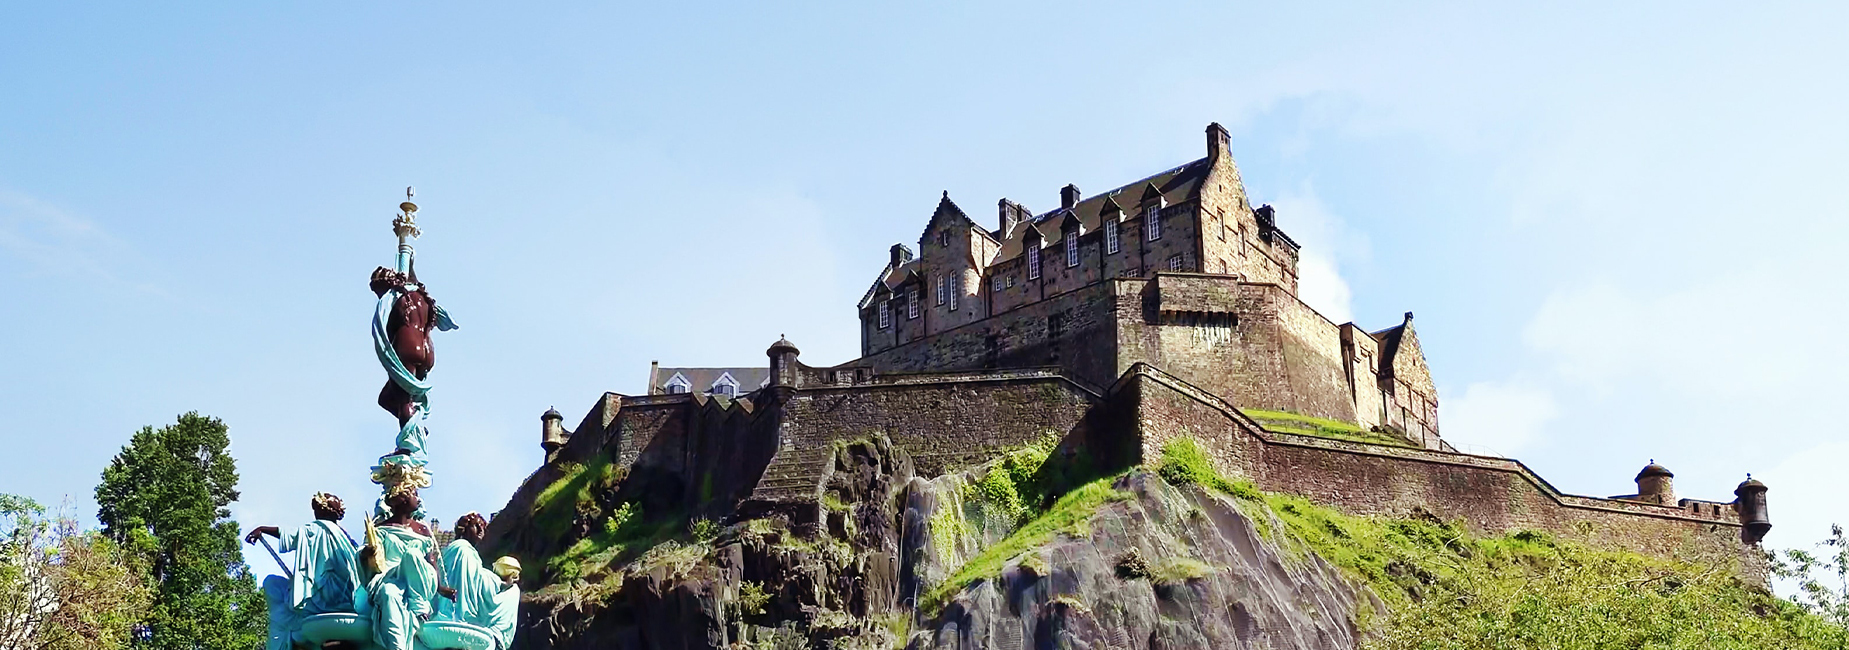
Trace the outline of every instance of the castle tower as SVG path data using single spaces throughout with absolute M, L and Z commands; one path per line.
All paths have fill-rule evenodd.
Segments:
M 799 387 L 798 358 L 801 351 L 792 343 L 780 335 L 780 339 L 770 346 L 767 350 L 770 366 L 769 388 L 785 394 L 790 390 Z
M 1767 486 L 1761 482 L 1751 478 L 1750 473 L 1746 480 L 1735 489 L 1736 498 L 1735 508 L 1742 526 L 1741 533 L 1741 540 L 1748 544 L 1757 544 L 1772 528 L 1767 509 Z
M 1657 464 L 1652 460 L 1634 479 L 1637 485 L 1638 500 L 1668 505 L 1676 501 L 1673 489 L 1673 473 L 1666 468 Z
M 542 438 L 541 445 L 545 452 L 547 464 L 553 462 L 559 450 L 569 441 L 570 433 L 562 428 L 562 415 L 553 408 L 549 408 L 542 416 Z

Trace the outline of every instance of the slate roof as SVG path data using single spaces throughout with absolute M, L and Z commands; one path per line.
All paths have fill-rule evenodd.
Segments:
M 1211 167 L 1207 158 L 1202 158 L 1082 200 L 1070 210 L 1081 222 L 1081 232 L 1089 233 L 1101 226 L 1104 209 L 1107 204 L 1114 204 L 1116 208 L 1128 214 L 1135 214 L 1152 186 L 1168 206 L 1196 198 L 1201 184 Z M 1067 212 L 1066 208 L 1057 208 L 1017 224 L 1007 233 L 997 233 L 1001 241 L 1001 248 L 990 264 L 1006 261 L 1024 254 L 1024 237 L 1031 227 L 1039 231 L 1045 243 L 1060 240 L 1060 225 Z
M 680 368 L 660 367 L 656 372 L 653 383 L 649 388 L 649 394 L 658 394 L 665 393 L 668 382 L 678 373 L 688 380 L 692 392 L 705 393 L 710 392 L 713 383 L 728 372 L 738 384 L 738 391 L 740 395 L 754 391 L 767 385 L 770 378 L 769 368 L 765 366 L 745 368 Z

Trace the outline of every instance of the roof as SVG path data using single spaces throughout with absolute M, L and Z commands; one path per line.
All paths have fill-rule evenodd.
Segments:
M 1201 184 L 1211 167 L 1207 158 L 1202 158 L 1133 182 L 1118 188 L 1083 199 L 1069 210 L 1080 221 L 1082 233 L 1093 231 L 1102 225 L 1101 214 L 1107 204 L 1113 204 L 1120 210 L 1133 213 L 1142 205 L 1146 196 L 1159 195 L 1167 205 L 1171 205 L 1196 198 Z M 1000 237 L 1001 247 L 991 264 L 1008 260 L 1021 255 L 1024 249 L 1023 240 L 1030 226 L 1034 226 L 1046 241 L 1058 240 L 1060 224 L 1068 212 L 1067 208 L 1057 208 L 1016 225 L 1006 233 L 995 233 Z
M 710 391 L 715 381 L 728 373 L 737 382 L 740 393 L 750 392 L 768 385 L 770 374 L 767 366 L 745 368 L 680 368 L 660 367 L 655 376 L 656 384 L 648 388 L 651 394 L 665 392 L 665 387 L 676 374 L 683 376 L 688 382 L 692 391 L 704 393 Z

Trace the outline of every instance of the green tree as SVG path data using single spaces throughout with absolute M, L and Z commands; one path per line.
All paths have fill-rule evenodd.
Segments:
M 239 550 L 239 530 L 227 506 L 238 498 L 236 464 L 228 452 L 228 429 L 221 421 L 194 413 L 181 414 L 176 423 L 158 429 L 143 427 L 105 469 L 95 495 L 104 534 L 138 560 L 155 588 L 154 601 L 145 618 L 145 633 L 137 635 L 134 647 L 167 650 L 248 650 L 264 644 L 267 613 L 264 600 Z
M 45 516 L 44 508 L 29 499 L 0 493 L 0 650 L 113 650 L 127 646 L 150 597 L 140 571 L 131 565 L 113 542 L 94 531 L 82 530 L 67 509 L 55 518 Z

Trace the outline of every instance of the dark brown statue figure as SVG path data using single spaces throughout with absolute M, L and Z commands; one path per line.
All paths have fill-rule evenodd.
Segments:
M 397 289 L 401 292 L 391 307 L 386 325 L 387 335 L 393 349 L 406 369 L 419 379 L 425 379 L 435 362 L 430 333 L 437 325 L 435 303 L 423 285 L 417 282 L 414 266 L 407 275 L 385 267 L 378 267 L 371 276 L 370 287 L 376 296 L 382 296 L 388 291 Z M 415 401 L 410 393 L 389 378 L 378 397 L 378 404 L 396 416 L 401 427 L 411 419 Z M 406 290 L 407 285 L 415 286 L 415 290 Z

